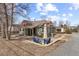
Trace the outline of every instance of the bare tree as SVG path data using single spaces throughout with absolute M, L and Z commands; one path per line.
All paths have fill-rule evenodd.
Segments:
M 16 12 L 15 13 L 23 17 L 28 19 L 29 21 L 30 19 L 30 17 L 28 16 L 31 10 L 29 7 L 30 7 L 30 4 L 26 3 L 28 4 L 23 3 L 25 4 L 20 3 L 22 4 L 18 4 L 16 7 Z M 26 33 L 26 28 L 24 28 L 24 35 L 26 35 L 26 34 L 25 31 Z
M 14 8 L 14 4 L 12 2 L 11 6 L 12 4 L 11 13 L 11 19 L 10 30 L 8 36 L 9 34 L 9 38 L 8 39 L 12 38 L 11 37 L 11 32 L 13 21 L 13 16 Z
M 2 31 L 2 36 L 6 38 L 8 41 L 10 39 L 11 35 L 11 28 L 13 23 L 14 17 L 13 15 L 15 14 L 17 16 L 18 13 L 19 15 L 27 18 L 29 16 L 27 16 L 29 12 L 28 8 L 29 10 L 29 5 L 27 4 L 18 4 L 18 5 L 11 3 L 12 4 L 4 3 L 2 4 L 0 4 L 1 7 L 0 8 L 1 21 L 2 25 L 1 23 L 2 27 L 1 26 Z M 9 29 L 10 26 L 10 31 L 8 31 Z M 15 11 L 13 10 L 16 9 Z M 18 8 L 19 8 L 19 9 L 18 10 Z M 26 15 L 26 13 L 27 13 L 27 14 Z M 9 23 L 10 23 L 10 24 L 9 25 Z
M 7 10 L 7 6 L 4 2 L 4 8 L 5 12 L 4 10 L 5 18 L 5 27 L 6 37 L 7 41 L 9 38 L 8 27 L 8 17 Z
M 2 2 L 0 5 L 0 18 L 1 26 L 1 30 L 2 38 L 6 38 L 5 29 L 5 21 L 4 10 Z
M 8 28 L 11 23 L 12 23 L 13 18 L 13 7 L 14 9 L 13 4 L 7 4 L 3 3 L 5 4 L 0 4 L 1 8 L 0 6 L 0 14 L 1 18 L 0 16 L 1 20 L 1 28 L 2 32 L 1 30 L 2 34 L 2 37 L 7 39 L 11 39 L 9 37 L 10 32 L 8 32 Z M 10 15 L 11 13 L 12 15 Z M 12 5 L 12 6 L 11 7 L 11 5 Z M 10 12 L 10 13 L 9 14 L 9 12 Z M 10 27 L 11 27 L 11 26 L 10 25 Z

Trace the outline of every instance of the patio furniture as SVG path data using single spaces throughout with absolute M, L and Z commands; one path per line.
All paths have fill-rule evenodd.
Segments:
M 51 40 L 50 38 L 42 39 L 43 38 L 34 37 L 33 39 L 33 43 L 34 42 L 41 44 L 49 44 Z
M 38 38 L 34 37 L 33 40 L 34 42 L 39 43 L 42 41 Z
M 44 44 L 49 44 L 51 39 L 49 38 L 45 39 L 44 40 Z

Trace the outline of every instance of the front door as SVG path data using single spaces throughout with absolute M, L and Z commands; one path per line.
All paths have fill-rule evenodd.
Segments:
M 32 29 L 28 29 L 28 36 L 32 36 Z

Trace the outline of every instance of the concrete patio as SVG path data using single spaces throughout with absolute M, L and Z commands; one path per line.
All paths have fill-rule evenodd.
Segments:
M 45 55 L 54 50 L 59 46 L 63 44 L 62 43 L 66 42 L 64 40 L 60 40 L 56 42 L 55 43 L 48 46 L 39 46 L 35 44 L 31 43 L 30 43 L 26 40 L 10 40 L 0 39 L 0 55 L 4 56 L 8 56 L 6 55 L 11 56 L 9 55 L 14 56 L 41 56 Z

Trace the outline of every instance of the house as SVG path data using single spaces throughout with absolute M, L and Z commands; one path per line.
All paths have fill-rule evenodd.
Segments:
M 44 24 L 46 24 L 47 28 L 46 27 L 47 31 L 47 35 L 48 37 L 51 36 L 51 31 L 52 27 L 51 29 L 52 25 L 52 23 L 53 22 L 44 20 L 38 21 L 31 21 L 23 20 L 21 24 L 21 32 L 22 30 L 24 34 L 28 36 L 36 36 L 43 37 L 44 28 Z
M 65 29 L 68 27 L 65 25 L 60 25 L 62 26 L 57 26 L 56 28 L 56 32 L 59 33 L 65 33 Z
M 21 29 L 19 24 L 12 24 L 11 31 L 12 34 L 16 34 L 20 32 Z M 9 29 L 10 32 L 10 26 L 8 27 Z

